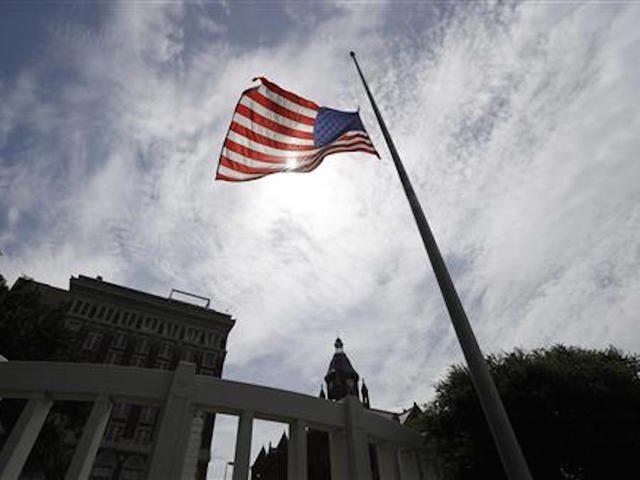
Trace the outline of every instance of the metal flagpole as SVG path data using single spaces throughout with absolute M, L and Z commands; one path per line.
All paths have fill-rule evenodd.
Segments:
M 437 280 L 454 328 L 469 368 L 471 378 L 492 434 L 505 471 L 509 480 L 532 480 L 531 474 L 488 368 L 466 315 L 439 249 L 393 142 L 358 63 L 354 52 L 350 52 L 371 104 L 387 144 L 415 219 Z

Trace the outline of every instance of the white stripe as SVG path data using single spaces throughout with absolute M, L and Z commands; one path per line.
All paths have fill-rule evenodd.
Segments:
M 316 154 L 330 148 L 340 146 L 346 146 L 360 142 L 364 142 L 368 145 L 372 145 L 368 139 L 361 136 L 356 136 L 333 142 L 323 147 L 305 151 L 289 151 L 278 149 L 260 144 L 233 131 L 229 131 L 228 138 L 236 143 L 258 152 L 283 158 L 284 159 L 298 158 Z
M 303 155 L 311 155 L 318 151 L 317 149 L 302 151 L 291 151 L 274 148 L 261 144 L 230 130 L 227 138 L 231 139 L 234 142 L 259 152 L 271 155 L 276 155 L 284 158 L 299 157 Z
M 266 175 L 262 173 L 256 174 L 249 174 L 230 169 L 223 165 L 220 165 L 218 172 L 223 175 L 227 177 L 238 179 L 252 179 L 259 178 Z
M 241 97 L 240 104 L 241 104 L 263 116 L 283 126 L 305 132 L 313 133 L 313 125 L 308 125 L 289 119 L 274 112 L 266 108 L 245 95 Z
M 293 102 L 286 98 L 281 96 L 275 92 L 269 89 L 266 85 L 263 84 L 259 86 L 258 92 L 269 99 L 281 106 L 296 113 L 315 119 L 319 111 L 305 107 Z
M 222 154 L 231 160 L 252 168 L 266 168 L 274 172 L 299 171 L 304 172 L 315 168 L 326 156 L 337 153 L 354 153 L 359 150 L 348 150 L 354 147 L 365 153 L 376 153 L 372 147 L 369 151 L 366 146 L 356 146 L 352 140 L 351 142 L 338 146 L 334 145 L 325 149 L 317 155 L 303 161 L 296 161 L 292 159 L 286 164 L 282 164 L 263 162 L 248 158 L 242 155 L 224 148 Z M 220 172 L 228 176 L 241 179 L 248 178 L 257 178 L 267 174 L 246 174 L 227 167 L 220 164 Z
M 237 123 L 246 128 L 254 132 L 279 142 L 297 145 L 314 145 L 314 141 L 311 139 L 304 139 L 286 135 L 275 132 L 254 122 L 247 118 L 235 112 L 232 121 Z
M 264 162 L 257 160 L 251 159 L 240 154 L 232 151 L 225 146 L 221 155 L 228 157 L 229 159 L 253 168 L 267 168 L 275 170 L 283 170 L 284 164 Z

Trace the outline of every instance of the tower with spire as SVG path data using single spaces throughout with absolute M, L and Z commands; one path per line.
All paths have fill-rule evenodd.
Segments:
M 348 395 L 352 395 L 360 399 L 359 390 L 359 375 L 353 367 L 349 359 L 344 351 L 344 345 L 339 336 L 334 342 L 335 351 L 330 363 L 325 379 L 327 390 L 327 399 L 335 401 L 340 400 Z M 368 406 L 368 391 L 363 383 L 363 396 L 366 391 L 366 406 Z M 321 396 L 325 393 L 321 390 Z

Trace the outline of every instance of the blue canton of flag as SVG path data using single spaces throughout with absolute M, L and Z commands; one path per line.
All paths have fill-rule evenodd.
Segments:
M 317 115 L 314 127 L 314 143 L 316 147 L 322 147 L 334 141 L 344 134 L 350 131 L 360 131 L 366 133 L 358 112 L 346 112 L 325 107 L 321 107 Z

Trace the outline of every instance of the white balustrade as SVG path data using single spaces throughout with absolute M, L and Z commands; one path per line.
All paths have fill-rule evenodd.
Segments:
M 162 414 L 148 474 L 149 478 L 188 478 L 193 476 L 193 465 L 186 458 L 194 421 L 203 412 L 215 412 L 239 416 L 233 474 L 233 480 L 247 480 L 249 473 L 251 442 L 254 418 L 288 423 L 290 433 L 288 461 L 288 479 L 307 480 L 307 429 L 312 428 L 328 431 L 332 480 L 372 479 L 369 445 L 374 443 L 381 478 L 392 480 L 431 480 L 433 471 L 424 463 L 425 453 L 422 435 L 363 407 L 355 397 L 348 397 L 337 403 L 302 394 L 195 374 L 194 364 L 183 362 L 173 371 L 93 364 L 15 361 L 0 364 L 0 398 L 29 398 L 28 402 L 0 454 L 0 479 L 17 479 L 54 400 L 92 401 L 94 405 L 66 475 L 66 480 L 84 479 L 88 477 L 114 402 L 162 407 Z

